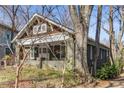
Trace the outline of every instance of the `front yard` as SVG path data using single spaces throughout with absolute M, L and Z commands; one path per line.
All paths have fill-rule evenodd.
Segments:
M 62 72 L 53 70 L 54 69 L 45 69 L 47 70 L 40 69 L 34 66 L 31 66 L 27 65 L 25 66 L 24 66 L 21 72 L 20 77 L 20 86 L 18 87 L 61 87 L 63 85 L 65 87 L 71 87 L 77 85 L 81 83 L 80 81 L 80 77 L 77 77 L 75 81 L 73 74 L 71 73 L 66 72 L 64 75 L 64 81 L 62 84 L 62 79 L 63 75 Z M 14 83 L 16 76 L 15 71 L 16 73 L 16 68 L 10 67 L 8 67 L 5 69 L 0 70 L 0 87 L 14 87 Z
M 53 70 L 54 69 L 45 69 L 47 70 L 40 69 L 34 66 L 25 65 L 22 70 L 20 76 L 20 80 L 19 87 L 22 88 L 52 88 L 50 87 L 54 88 L 58 88 L 63 86 L 64 87 L 92 87 L 90 88 L 95 87 L 108 87 L 115 86 L 113 85 L 117 82 L 123 82 L 121 81 L 116 81 L 112 80 L 114 81 L 108 80 L 110 81 L 106 80 L 97 80 L 94 84 L 94 82 L 89 84 L 85 84 L 81 82 L 82 76 L 81 78 L 79 74 L 76 74 L 76 76 L 72 76 L 74 75 L 70 72 L 65 72 L 64 77 L 64 81 L 62 84 L 63 77 L 62 79 L 63 75 L 62 72 Z M 16 76 L 15 71 L 16 73 L 16 68 L 12 67 L 8 67 L 5 69 L 1 69 L 0 72 L 0 88 L 14 88 L 15 80 Z M 124 76 L 120 77 L 123 78 L 124 78 Z

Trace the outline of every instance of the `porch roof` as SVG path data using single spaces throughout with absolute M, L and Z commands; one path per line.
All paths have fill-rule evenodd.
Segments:
M 68 35 L 64 34 L 60 33 L 62 34 L 47 35 L 40 36 L 27 38 L 22 39 L 18 39 L 16 40 L 19 45 L 32 45 L 36 44 L 47 43 L 59 41 L 63 41 L 68 39 L 70 37 Z

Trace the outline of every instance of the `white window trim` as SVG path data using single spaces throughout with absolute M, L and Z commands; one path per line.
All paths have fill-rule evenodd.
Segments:
M 33 46 L 31 50 L 30 48 L 30 58 L 33 59 L 34 59 L 34 48 Z M 33 55 L 32 56 L 32 54 L 33 54 Z

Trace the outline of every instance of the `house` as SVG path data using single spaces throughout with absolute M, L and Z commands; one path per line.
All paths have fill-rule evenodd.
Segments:
M 74 30 L 66 27 L 57 23 L 52 20 L 42 16 L 38 14 L 34 14 L 27 24 L 25 25 L 12 41 L 12 43 L 15 43 L 16 45 L 16 51 L 19 55 L 18 57 L 19 59 L 23 59 L 25 51 L 30 51 L 28 56 L 26 60 L 27 60 L 26 63 L 36 65 L 40 65 L 41 60 L 42 62 L 42 66 L 48 66 L 52 67 L 56 69 L 63 69 L 63 68 L 66 63 L 73 62 L 74 58 L 73 52 L 74 50 L 74 41 L 73 43 Z M 92 67 L 93 60 L 94 60 L 95 44 L 94 40 L 89 38 L 88 41 L 88 63 L 89 66 Z M 99 64 L 101 64 L 107 61 L 108 57 L 109 49 L 106 45 L 102 44 L 100 44 L 100 55 Z M 76 66 L 80 67 L 81 66 L 77 63 L 76 62 Z M 22 44 L 24 48 L 24 49 L 21 48 Z
M 12 51 L 11 50 L 11 42 L 12 38 L 11 40 L 12 36 L 11 38 L 12 32 L 12 30 L 9 26 L 2 23 L 0 23 L 0 61 L 5 55 L 9 55 Z M 14 37 L 16 34 L 18 33 L 14 33 Z

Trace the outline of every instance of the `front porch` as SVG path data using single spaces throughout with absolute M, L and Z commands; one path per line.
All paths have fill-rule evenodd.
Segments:
M 27 57 L 26 62 L 27 64 L 36 65 L 41 68 L 43 68 L 47 66 L 57 69 L 63 69 L 64 63 L 65 62 L 66 62 L 71 59 L 73 59 L 73 44 L 72 39 L 68 33 L 62 33 L 58 32 L 60 33 L 48 34 L 35 37 L 31 37 L 20 39 L 17 40 L 16 53 L 19 53 L 18 59 L 22 60 L 25 54 L 26 53 L 24 52 L 29 50 L 30 52 Z M 22 46 L 23 48 L 21 48 Z M 24 48 L 24 50 L 22 49 Z
M 62 70 L 64 67 L 64 62 L 67 62 L 67 58 L 69 58 L 69 54 L 70 52 L 71 54 L 71 50 L 69 53 L 69 47 L 67 44 L 66 46 L 64 41 L 58 41 L 56 42 L 44 43 L 32 45 L 34 46 L 32 47 L 29 45 L 25 46 L 25 51 L 31 50 L 30 51 L 30 52 L 27 58 L 26 63 L 27 64 L 35 65 L 40 68 L 45 68 L 50 67 L 58 70 Z M 19 56 L 20 59 L 23 58 L 23 54 L 24 56 L 23 52 L 21 49 L 20 53 L 21 52 Z M 68 47 L 68 51 L 67 49 Z

